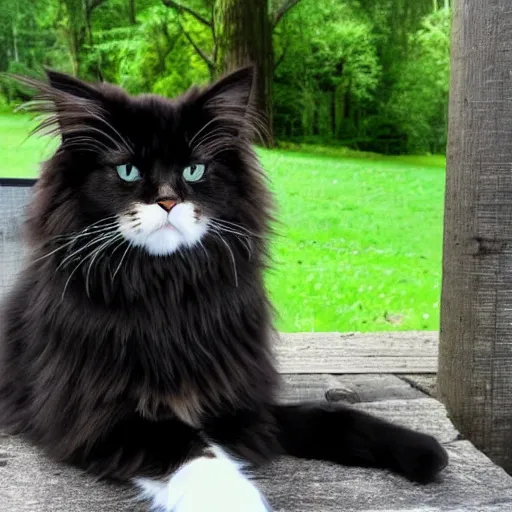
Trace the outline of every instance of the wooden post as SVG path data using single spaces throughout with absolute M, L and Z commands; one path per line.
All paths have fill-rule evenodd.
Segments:
M 508 0 L 457 0 L 453 11 L 451 93 L 449 115 L 449 134 L 446 191 L 441 329 L 438 383 L 441 397 L 447 406 L 451 418 L 462 434 L 508 471 L 512 473 L 512 3 Z

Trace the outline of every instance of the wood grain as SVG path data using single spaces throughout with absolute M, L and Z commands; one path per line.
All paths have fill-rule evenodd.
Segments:
M 512 478 L 466 441 L 455 441 L 458 434 L 448 419 L 444 408 L 438 401 L 428 398 L 366 402 L 356 406 L 394 422 L 435 435 L 449 449 L 450 465 L 441 475 L 439 482 L 425 486 L 418 486 L 385 471 L 341 466 L 321 462 L 282 458 L 254 474 L 254 478 L 276 512 L 483 512 L 507 512 L 512 510 Z M 79 471 L 52 461 L 18 438 L 0 435 L 0 512 L 97 512 L 114 511 L 147 512 L 147 505 L 133 501 L 133 491 L 127 488 L 97 481 Z M 316 388 L 321 395 L 339 379 L 325 377 L 323 387 L 318 376 L 298 376 L 303 389 Z M 371 391 L 375 384 L 369 376 L 361 392 Z M 293 388 L 295 384 L 290 380 L 287 384 Z
M 512 7 L 510 0 L 458 0 L 454 6 L 453 14 L 451 83 L 446 192 L 439 381 L 440 393 L 456 425 L 466 437 L 508 471 L 512 471 L 512 274 Z
M 275 343 L 280 373 L 320 373 L 343 374 L 368 373 L 433 373 L 437 372 L 438 346 L 438 332 L 423 332 L 410 331 L 406 332 L 370 333 L 304 333 L 282 334 L 280 339 Z

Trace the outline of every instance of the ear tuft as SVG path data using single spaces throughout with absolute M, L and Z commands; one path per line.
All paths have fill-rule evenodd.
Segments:
M 215 103 L 223 103 L 232 105 L 236 105 L 243 108 L 249 106 L 255 75 L 255 67 L 251 65 L 239 69 L 221 78 L 208 88 L 204 93 L 205 104 L 211 101 Z
M 221 127 L 225 134 L 231 133 L 233 137 L 242 138 L 247 141 L 251 141 L 257 138 L 263 142 L 270 140 L 264 113 L 258 108 L 256 99 L 254 95 L 254 84 L 257 79 L 255 67 L 251 65 L 239 69 L 223 77 L 205 89 L 195 101 L 205 115 L 203 129 L 207 126 L 210 131 Z
M 49 69 L 45 69 L 48 80 L 52 88 L 71 95 L 85 99 L 91 100 L 95 100 L 99 99 L 100 95 L 94 87 L 81 80 L 66 74 Z
M 32 130 L 31 134 L 40 133 L 46 135 L 60 135 L 64 142 L 88 131 L 98 133 L 98 125 L 104 123 L 105 116 L 104 99 L 100 91 L 93 86 L 69 75 L 52 70 L 46 69 L 47 80 L 40 80 L 24 76 L 10 75 L 14 79 L 31 90 L 30 96 L 32 99 L 22 105 L 17 109 L 44 116 L 40 123 Z

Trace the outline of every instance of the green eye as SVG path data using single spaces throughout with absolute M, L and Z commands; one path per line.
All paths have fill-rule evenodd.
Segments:
M 183 169 L 183 177 L 186 181 L 191 182 L 196 182 L 202 178 L 205 172 L 205 165 L 201 164 L 193 164 Z
M 121 179 L 127 182 L 133 182 L 137 181 L 141 179 L 141 175 L 139 169 L 132 164 L 123 164 L 116 166 L 116 170 L 118 174 Z

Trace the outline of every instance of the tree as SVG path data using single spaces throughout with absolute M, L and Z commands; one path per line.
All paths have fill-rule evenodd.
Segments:
M 276 97 L 275 115 L 276 119 L 276 135 L 283 139 L 294 137 L 325 142 L 340 139 L 347 142 L 357 140 L 364 120 L 360 114 L 372 99 L 381 78 L 381 70 L 375 38 L 372 34 L 372 25 L 357 6 L 340 5 L 329 0 L 318 0 L 314 3 L 304 1 L 286 19 L 274 34 L 274 45 L 281 56 L 277 62 L 274 89 Z
M 509 17 L 503 15 L 510 10 L 509 0 L 472 0 L 455 2 L 453 14 L 452 47 L 452 64 L 446 192 L 440 346 L 438 382 L 441 396 L 455 425 L 462 434 L 508 472 L 512 472 L 512 445 L 510 436 L 512 423 L 512 277 L 511 223 L 512 215 L 510 163 L 512 159 L 510 80 L 512 65 L 512 34 Z
M 73 73 L 90 80 L 101 78 L 121 85 L 133 93 L 150 92 L 171 96 L 179 94 L 192 84 L 203 83 L 252 60 L 259 70 L 254 96 L 267 116 L 275 140 L 340 144 L 359 149 L 386 153 L 442 151 L 446 138 L 446 110 L 448 75 L 449 12 L 446 0 L 261 0 L 107 0 L 0 0 L 0 71 L 39 75 L 42 65 Z M 23 91 L 1 78 L 0 100 L 16 101 L 23 99 Z
M 134 26 L 137 22 L 136 15 L 136 1 L 134 0 L 128 0 L 128 11 L 129 23 Z
M 255 100 L 266 117 L 268 133 L 272 140 L 272 85 L 274 65 L 274 59 L 272 35 L 273 31 L 283 18 L 301 0 L 284 0 L 273 12 L 269 12 L 267 0 L 252 0 L 248 3 L 244 0 L 208 0 L 203 3 L 203 10 L 209 9 L 209 15 L 175 0 L 162 0 L 165 6 L 173 9 L 180 14 L 191 16 L 198 23 L 209 28 L 212 33 L 213 43 L 211 51 L 206 51 L 198 45 L 188 31 L 182 26 L 185 35 L 190 43 L 205 62 L 212 76 L 217 76 L 250 63 L 254 64 L 257 71 L 256 96 Z
M 391 88 L 391 95 L 387 109 L 388 115 L 400 128 L 407 138 L 407 152 L 424 151 L 439 153 L 446 151 L 446 131 L 450 65 L 449 59 L 451 14 L 449 9 L 440 9 L 424 18 L 420 29 L 409 37 L 409 53 L 398 68 L 398 77 Z
M 193 49 L 181 31 L 176 12 L 165 7 L 157 0 L 156 3 L 138 12 L 136 25 L 126 25 L 126 12 L 123 12 L 123 18 L 124 26 L 117 26 L 109 20 L 104 29 L 96 31 L 94 49 L 89 55 L 92 61 L 102 63 L 102 72 L 106 80 L 120 85 L 132 93 L 151 92 L 169 97 L 176 96 L 194 84 L 203 83 L 208 80 L 208 73 L 201 58 Z M 202 44 L 205 34 L 199 34 L 196 39 Z
M 268 0 L 253 0 L 247 3 L 239 0 L 217 0 L 215 4 L 214 18 L 216 50 L 216 59 L 215 66 L 218 74 L 225 74 L 250 62 L 255 64 L 256 70 L 255 98 L 259 103 L 259 108 L 268 119 L 269 132 L 272 126 L 272 90 L 273 70 L 272 23 L 268 10 Z
M 84 46 L 87 45 L 92 46 L 94 43 L 92 27 L 92 18 L 93 12 L 107 0 L 60 0 L 60 5 L 61 9 L 57 19 L 57 26 L 64 32 L 68 45 L 73 71 L 76 76 L 84 74 L 82 68 L 82 61 Z M 98 72 L 98 68 L 94 71 Z

